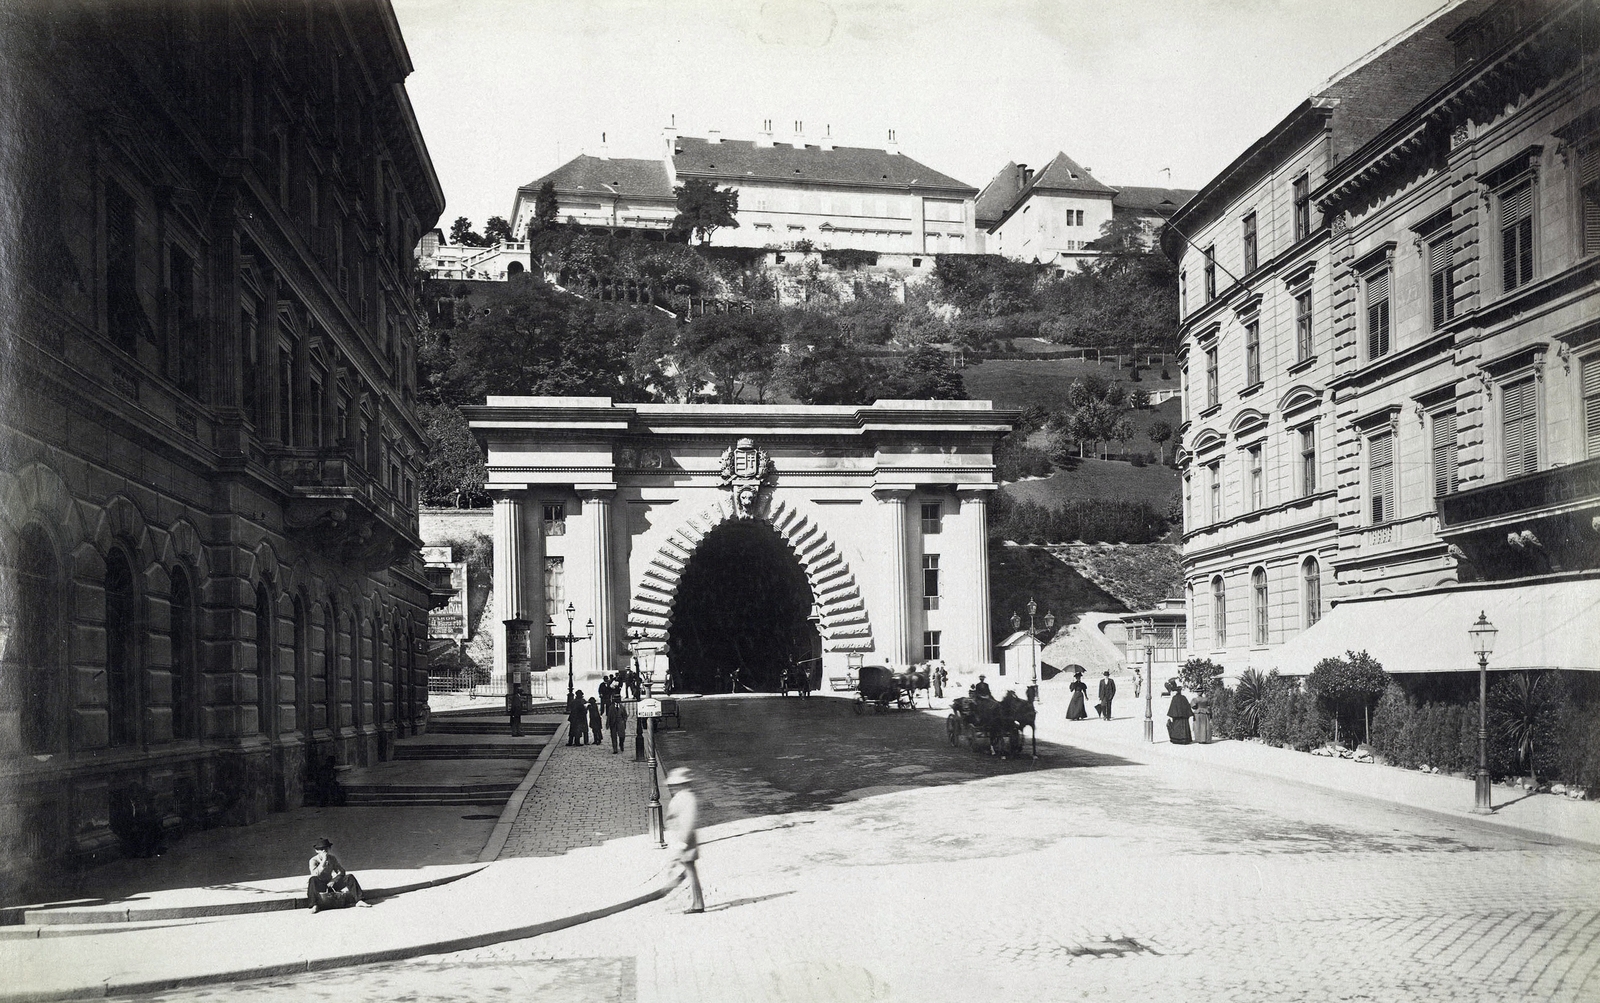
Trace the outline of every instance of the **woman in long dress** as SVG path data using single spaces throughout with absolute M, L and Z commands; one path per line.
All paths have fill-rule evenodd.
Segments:
M 1190 744 L 1192 740 L 1189 719 L 1194 715 L 1190 703 L 1183 694 L 1181 687 L 1172 687 L 1173 696 L 1167 711 L 1169 739 L 1172 744 Z
M 1072 695 L 1066 715 L 1066 720 L 1083 720 L 1087 718 L 1085 706 L 1085 698 L 1087 687 L 1082 680 L 1083 672 L 1079 670 L 1074 673 L 1074 681 L 1069 685 Z

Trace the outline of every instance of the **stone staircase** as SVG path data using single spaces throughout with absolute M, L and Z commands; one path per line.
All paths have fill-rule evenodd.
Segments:
M 391 760 L 370 767 L 346 769 L 340 778 L 347 806 L 409 806 L 422 805 L 500 808 L 509 800 L 538 756 L 560 727 L 561 719 L 549 716 L 524 718 L 521 737 L 511 737 L 508 720 L 501 713 L 473 713 L 439 714 L 430 720 L 428 733 L 396 742 Z

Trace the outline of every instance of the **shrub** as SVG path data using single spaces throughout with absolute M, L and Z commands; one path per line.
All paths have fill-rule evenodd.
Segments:
M 1148 465 L 1144 453 L 1133 453 L 1130 458 L 1130 462 L 1133 467 L 1142 468 Z
M 1283 746 L 1290 744 L 1295 714 L 1297 710 L 1298 682 L 1282 678 L 1273 673 L 1260 701 L 1259 735 L 1266 744 Z
M 1488 695 L 1487 719 L 1490 742 L 1490 772 L 1498 776 L 1521 775 L 1550 778 L 1560 769 L 1558 720 L 1560 705 L 1559 682 L 1540 672 L 1519 672 L 1496 681 Z
M 1232 694 L 1236 712 L 1236 727 L 1239 732 L 1235 737 L 1254 737 L 1260 735 L 1261 717 L 1265 707 L 1266 690 L 1270 680 L 1276 679 L 1276 671 L 1270 676 L 1263 675 L 1258 669 L 1248 668 L 1241 674 L 1239 682 Z
M 1411 742 L 1412 736 L 1410 728 L 1414 712 L 1413 706 L 1399 685 L 1391 680 L 1387 684 L 1373 713 L 1369 742 L 1375 752 L 1394 765 L 1409 768 L 1417 765 Z
M 1216 736 L 1230 738 L 1249 737 L 1240 733 L 1235 691 L 1225 686 L 1219 678 L 1212 682 L 1208 695 L 1211 710 L 1213 731 Z
M 1160 541 L 1168 531 L 1168 519 L 1145 502 L 1107 501 L 1073 501 L 1053 508 L 1028 501 L 1017 501 L 1003 491 L 998 493 L 991 510 L 990 531 L 1002 538 L 1025 544 L 1061 544 L 1075 541 L 1117 543 L 1151 543 Z
M 1190 657 L 1179 671 L 1178 677 L 1184 688 L 1198 694 L 1209 692 L 1224 673 L 1224 669 L 1209 659 L 1194 657 Z
M 1316 693 L 1318 703 L 1332 718 L 1335 739 L 1352 746 L 1349 735 L 1367 733 L 1369 712 L 1385 690 L 1389 677 L 1380 664 L 1364 651 L 1360 652 L 1348 651 L 1345 658 L 1325 658 L 1314 667 L 1307 681 L 1308 688 Z
M 1562 706 L 1557 716 L 1557 731 L 1558 741 L 1556 778 L 1564 782 L 1579 785 L 1589 789 L 1591 797 L 1600 796 L 1600 705 L 1582 706 L 1570 701 Z

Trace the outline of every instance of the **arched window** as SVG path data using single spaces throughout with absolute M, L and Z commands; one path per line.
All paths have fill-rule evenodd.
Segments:
M 276 679 L 273 620 L 275 615 L 267 588 L 258 585 L 255 608 L 257 697 L 258 703 L 258 734 L 276 735 Z
M 1320 570 L 1319 562 L 1313 557 L 1309 557 L 1304 561 L 1302 570 L 1304 601 L 1304 625 L 1308 628 L 1316 624 L 1320 619 L 1322 608 Z
M 138 653 L 138 600 L 130 567 L 126 557 L 119 551 L 115 551 L 107 558 L 104 584 L 106 607 L 105 635 L 109 741 L 112 746 L 135 744 L 139 739 L 138 716 L 139 681 L 137 661 Z
M 192 592 L 186 570 L 177 567 L 172 573 L 170 597 L 171 655 L 172 659 L 170 688 L 171 730 L 173 740 L 189 740 L 198 735 L 197 705 L 198 689 L 194 609 Z
M 1263 568 L 1256 568 L 1252 573 L 1252 612 L 1254 639 L 1255 645 L 1267 645 L 1269 636 L 1268 591 L 1267 573 Z
M 1223 577 L 1219 575 L 1212 578 L 1212 623 L 1213 643 L 1214 647 L 1224 647 L 1227 642 L 1226 606 L 1225 585 Z
M 324 699 L 326 727 L 336 736 L 342 732 L 343 694 L 342 640 L 337 602 L 330 597 L 326 609 L 326 628 L 325 643 L 327 652 L 325 674 Z
M 4 705 L 18 710 L 22 751 L 29 754 L 49 752 L 57 748 L 60 740 L 61 633 L 57 619 L 63 603 L 61 578 L 53 547 L 41 526 L 28 526 L 19 536 L 15 549 L 0 552 L 0 603 L 14 610 L 13 632 L 0 649 L 0 675 L 5 681 Z

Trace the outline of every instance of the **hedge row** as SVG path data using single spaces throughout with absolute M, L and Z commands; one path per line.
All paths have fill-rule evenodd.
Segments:
M 1003 539 L 1025 544 L 1062 544 L 1076 542 L 1151 543 L 1160 541 L 1168 531 L 1168 518 L 1147 503 L 1119 501 L 1072 501 L 1053 508 L 1027 501 L 1014 501 L 1003 492 L 998 495 L 991 520 L 991 532 Z

